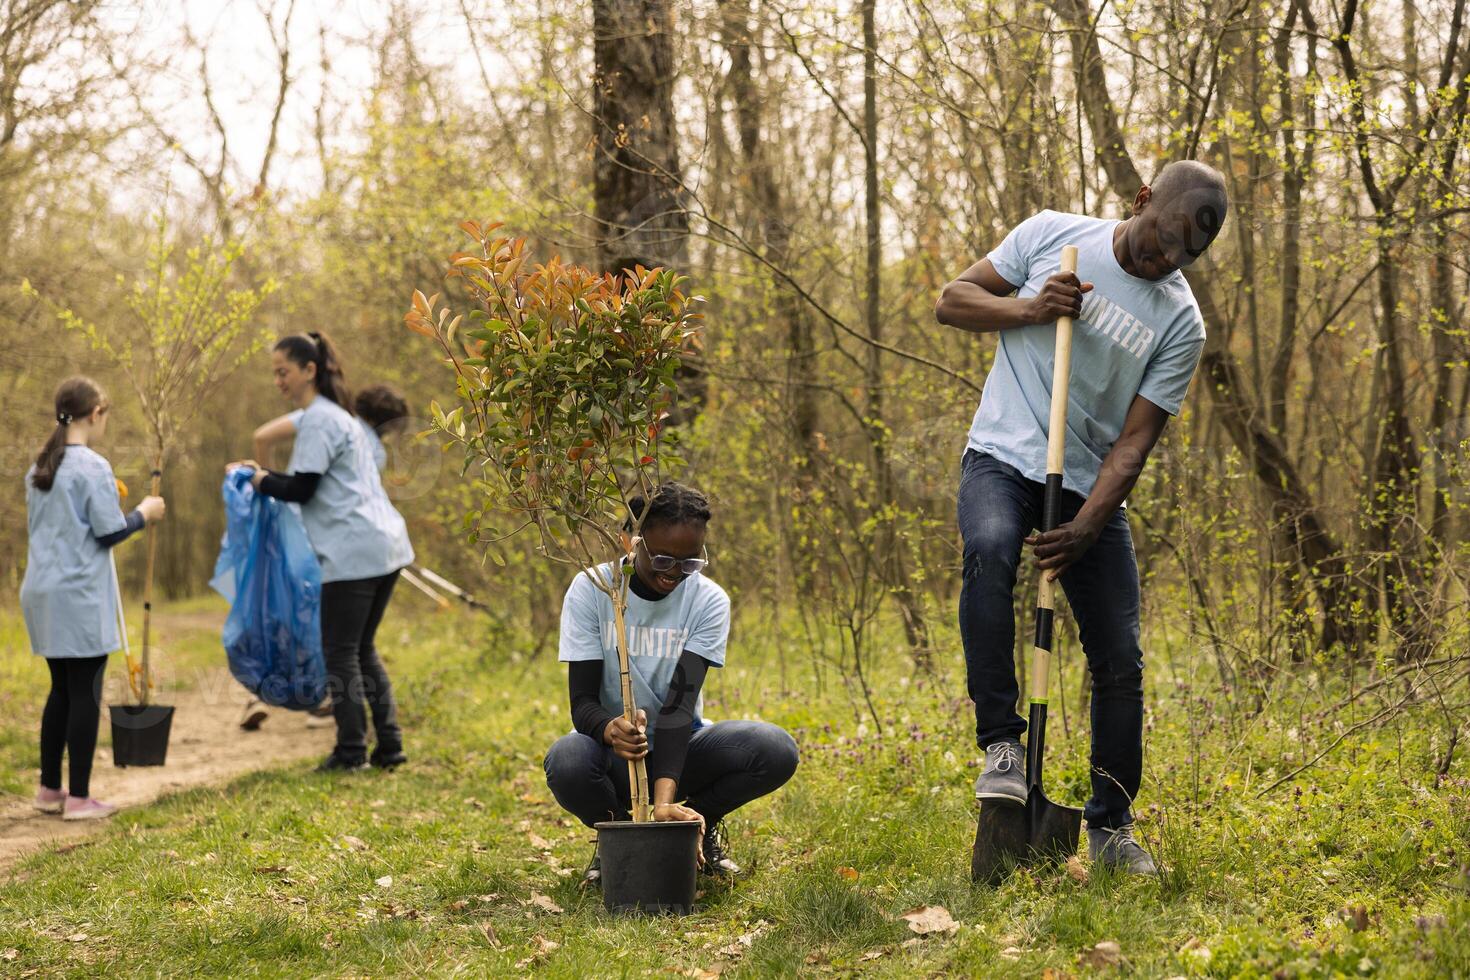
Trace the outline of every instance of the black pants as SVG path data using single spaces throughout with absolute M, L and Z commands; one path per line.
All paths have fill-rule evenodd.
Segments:
M 370 712 L 379 752 L 398 751 L 402 749 L 402 735 L 396 719 L 396 706 L 389 678 L 374 645 L 375 634 L 400 574 L 396 571 L 380 577 L 324 583 L 322 590 L 321 623 L 327 682 L 337 728 L 337 753 L 357 760 L 366 756 L 367 716 Z
M 89 784 L 98 733 L 102 682 L 107 656 L 81 658 L 46 658 L 51 677 L 51 687 L 42 715 L 40 739 L 41 765 L 41 786 L 54 790 L 62 789 L 61 766 L 64 749 L 69 755 L 69 794 L 84 798 L 89 795 Z
M 774 724 L 757 721 L 728 721 L 707 725 L 692 734 L 677 796 L 712 825 L 744 804 L 775 791 L 790 779 L 799 763 L 798 747 L 789 734 Z M 549 750 L 543 764 L 548 785 L 559 804 L 589 827 L 602 820 L 627 819 L 630 802 L 627 762 L 615 756 L 612 748 L 575 731 L 560 738 Z

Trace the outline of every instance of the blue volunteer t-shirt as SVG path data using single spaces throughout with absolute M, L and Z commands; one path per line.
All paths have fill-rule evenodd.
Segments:
M 25 475 L 29 540 L 26 570 L 19 594 L 33 653 L 49 658 L 75 658 L 105 655 L 121 648 L 119 587 L 111 550 L 96 539 L 123 530 L 126 525 L 116 480 L 107 459 L 84 445 L 68 445 L 58 467 L 51 490 L 40 490 L 33 485 L 34 464 Z
M 354 416 L 357 422 L 362 429 L 368 441 L 374 463 L 380 471 L 386 468 L 387 462 L 386 448 L 376 430 L 364 419 L 360 416 Z M 299 431 L 301 419 L 304 414 L 305 409 L 297 409 L 287 414 L 287 418 L 291 421 L 296 430 Z
M 1189 286 L 1178 270 L 1159 282 L 1135 277 L 1123 270 L 1113 253 L 1113 236 L 1119 221 L 1045 210 L 1018 225 L 988 257 L 999 276 L 1018 287 L 1019 298 L 1035 296 L 1049 277 L 1059 272 L 1062 246 L 1078 247 L 1078 279 L 1095 285 L 1084 297 L 1081 314 L 1074 322 L 1063 486 L 1085 496 L 1091 491 L 1102 463 L 1118 437 L 1134 397 L 1140 395 L 1172 415 L 1179 413 L 1205 342 L 1204 322 Z M 968 436 L 968 447 L 1015 466 L 1027 479 L 1044 483 L 1056 328 L 1054 323 L 1001 330 L 996 355 Z
M 403 518 L 393 506 L 384 489 L 364 429 L 352 415 L 326 397 L 318 395 L 295 420 L 297 431 L 288 472 L 322 474 L 314 495 L 300 507 L 302 520 L 321 565 L 323 583 L 379 577 L 407 566 L 415 559 Z
M 628 589 L 626 620 L 631 680 L 636 706 L 644 710 L 649 721 L 647 732 L 651 745 L 657 716 L 681 655 L 685 650 L 699 655 L 715 667 L 723 667 L 730 623 L 730 600 L 723 588 L 700 573 L 685 578 L 671 593 L 659 600 L 645 600 Z M 579 572 L 570 585 L 564 599 L 560 628 L 559 662 L 603 661 L 601 702 L 605 709 L 620 715 L 623 709 L 614 615 L 611 599 L 588 577 L 588 572 Z M 588 571 L 605 582 L 617 583 L 618 565 L 610 561 Z M 702 727 L 702 692 L 694 710 L 694 730 Z
M 357 420 L 367 440 L 375 466 L 381 471 L 385 469 L 387 464 L 387 456 L 385 446 L 377 432 L 368 422 L 359 416 Z

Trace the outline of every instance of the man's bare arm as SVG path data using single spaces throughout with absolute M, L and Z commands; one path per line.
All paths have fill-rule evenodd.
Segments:
M 1169 418 L 1168 413 L 1142 396 L 1136 394 L 1127 414 L 1122 431 L 1104 460 L 1091 492 L 1073 520 L 1045 534 L 1033 534 L 1024 540 L 1033 547 L 1039 568 L 1050 571 L 1055 578 L 1085 553 L 1097 539 L 1107 522 L 1127 498 L 1138 479 L 1149 455 L 1161 436 Z
M 1083 294 L 1094 288 L 1090 282 L 1081 282 L 1073 273 L 1057 274 L 1050 277 L 1036 296 L 1023 299 L 1013 296 L 1018 287 L 1002 278 L 987 257 L 975 263 L 959 277 L 945 286 L 936 304 L 935 313 L 937 322 L 971 332 L 991 332 L 1017 327 L 1054 322 L 1060 316 L 1079 316 Z

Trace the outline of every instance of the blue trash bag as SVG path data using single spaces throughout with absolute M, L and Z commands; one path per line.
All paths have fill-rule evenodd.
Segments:
M 280 501 L 257 493 L 249 480 L 253 471 L 242 466 L 226 474 L 222 489 L 227 523 L 211 586 L 232 604 L 221 635 L 232 675 L 254 695 L 269 705 L 304 711 L 321 703 L 326 694 L 326 675 L 322 651 L 320 622 L 321 570 L 298 514 Z

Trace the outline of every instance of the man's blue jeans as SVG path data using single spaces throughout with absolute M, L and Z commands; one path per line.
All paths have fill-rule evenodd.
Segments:
M 1016 468 L 975 450 L 965 451 L 958 500 L 958 521 L 964 545 L 959 620 L 966 660 L 968 692 L 975 705 L 977 744 L 982 748 L 999 739 L 1021 737 L 1027 724 L 1017 712 L 1019 691 L 1014 660 L 1015 630 L 1013 595 L 1025 537 L 1040 525 L 1044 485 L 1024 478 Z M 1089 551 L 1059 579 L 1075 619 L 1092 677 L 1091 730 L 1092 795 L 1084 814 L 1090 828 L 1116 828 L 1131 821 L 1131 805 L 1141 782 L 1143 703 L 1142 681 L 1143 655 L 1139 643 L 1140 590 L 1135 554 L 1125 511 L 1119 507 Z M 1081 495 L 1063 490 L 1061 522 L 1072 521 L 1085 500 Z

